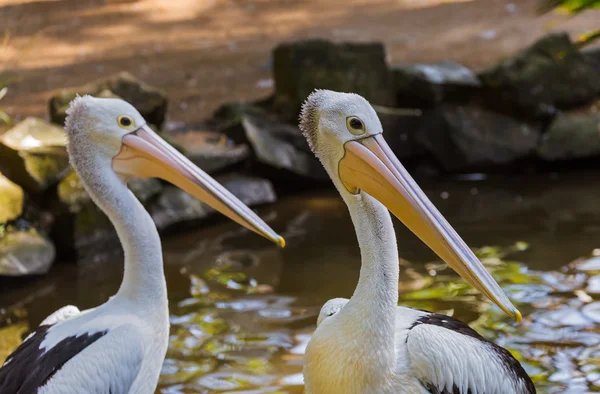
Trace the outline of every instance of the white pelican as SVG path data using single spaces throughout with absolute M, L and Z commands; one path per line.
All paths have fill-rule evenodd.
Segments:
M 66 122 L 70 160 L 86 189 L 96 204 L 107 214 L 117 231 L 125 253 L 124 276 L 117 294 L 99 307 L 81 312 L 73 306 L 63 308 L 51 315 L 9 356 L 0 370 L 0 393 L 5 394 L 85 394 L 145 394 L 154 393 L 168 344 L 169 322 L 167 293 L 159 235 L 149 214 L 126 186 L 127 177 L 133 176 L 162 178 L 181 188 L 247 228 L 283 246 L 284 240 L 234 196 L 169 145 L 148 127 L 142 116 L 129 104 L 119 99 L 102 99 L 85 96 L 76 98 L 71 104 Z
M 388 209 L 467 281 L 519 322 L 521 316 L 491 276 L 458 235 L 427 198 L 397 159 L 382 137 L 382 126 L 374 110 L 364 98 L 358 95 L 316 90 L 304 103 L 300 117 L 300 127 L 314 153 L 321 161 L 347 205 L 355 227 L 361 252 L 362 264 L 359 281 L 351 299 L 332 299 L 324 305 L 318 319 L 318 326 L 307 347 L 303 372 L 307 394 L 424 394 L 530 394 L 536 392 L 532 382 L 519 363 L 508 351 L 486 340 L 465 324 L 448 316 L 398 306 L 399 259 L 395 234 Z

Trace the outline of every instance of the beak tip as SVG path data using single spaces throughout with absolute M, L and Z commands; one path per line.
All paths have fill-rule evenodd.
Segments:
M 278 243 L 281 248 L 285 248 L 286 244 L 286 242 L 284 238 L 280 236 L 279 235 L 278 242 Z
M 519 311 L 515 309 L 514 318 L 517 324 L 521 324 L 522 320 L 522 315 Z

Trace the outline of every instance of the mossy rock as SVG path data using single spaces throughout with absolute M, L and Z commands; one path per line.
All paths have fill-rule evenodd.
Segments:
M 537 151 L 538 156 L 546 161 L 564 160 L 584 158 L 596 156 L 600 156 L 600 113 L 591 113 L 589 114 L 562 114 L 557 117 L 550 126 L 544 135 Z
M 23 213 L 24 195 L 22 188 L 5 177 L 0 172 L 0 226 L 6 223 L 17 219 Z
M 416 137 L 417 141 L 448 171 L 483 169 L 489 167 L 506 165 L 533 155 L 540 138 L 541 128 L 533 124 L 528 124 L 507 116 L 476 107 L 466 107 L 446 104 L 437 109 L 424 114 L 425 123 Z
M 350 43 L 338 44 L 322 40 L 308 40 L 278 45 L 273 52 L 274 63 L 275 97 L 275 105 L 292 120 L 296 120 L 301 104 L 314 89 L 326 89 L 344 92 L 353 92 L 361 95 L 374 104 L 391 106 L 395 105 L 395 93 L 386 61 L 385 47 L 380 43 Z
M 498 106 L 505 106 L 519 114 L 534 117 L 546 117 L 554 115 L 556 109 L 569 109 L 588 103 L 600 95 L 600 73 L 565 33 L 547 35 L 514 56 L 503 60 L 495 66 L 478 75 L 487 93 L 489 103 Z
M 413 108 L 433 107 L 443 102 L 447 102 L 451 100 L 464 100 L 475 93 L 481 84 L 474 72 L 462 65 L 450 62 L 435 64 L 419 64 L 403 66 L 395 66 L 391 69 L 398 105 Z
M 55 249 L 53 244 L 43 235 L 35 229 L 20 230 L 11 228 L 5 228 L 0 233 L 0 276 L 16 276 L 37 275 L 44 274 L 48 272 L 55 258 Z
M 67 140 L 63 129 L 36 118 L 27 118 L 0 136 L 0 169 L 5 176 L 21 186 L 30 193 L 38 193 L 44 191 L 57 182 L 66 172 L 69 167 L 69 161 L 65 146 Z
M 165 92 L 149 85 L 137 79 L 132 75 L 126 72 L 122 72 L 106 79 L 91 82 L 79 87 L 61 90 L 50 99 L 49 107 L 50 115 L 52 122 L 63 125 L 66 118 L 66 112 L 71 101 L 78 95 L 89 95 L 97 97 L 114 97 L 121 98 L 131 104 L 138 110 L 148 123 L 161 127 L 164 122 L 166 115 L 168 100 Z

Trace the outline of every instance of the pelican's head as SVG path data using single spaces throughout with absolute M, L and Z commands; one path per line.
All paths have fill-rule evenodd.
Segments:
M 108 171 L 112 171 L 125 182 L 130 176 L 161 178 L 177 186 L 243 226 L 284 247 L 285 241 L 277 234 L 252 211 L 222 186 L 167 143 L 150 128 L 137 110 L 130 104 L 120 99 L 98 98 L 84 96 L 75 98 L 70 105 L 65 126 L 68 137 L 68 149 L 71 163 L 88 184 L 93 182 Z
M 448 222 L 434 206 L 401 164 L 383 138 L 383 130 L 375 111 L 365 99 L 358 95 L 321 90 L 317 90 L 308 97 L 302 108 L 300 119 L 300 127 L 314 153 L 321 161 L 342 194 L 359 196 L 365 193 L 376 199 L 386 207 L 441 258 L 474 287 L 496 304 L 505 312 L 520 322 L 521 314 L 513 305 L 493 278 Z
M 345 155 L 345 144 L 351 141 L 358 141 L 367 137 L 382 133 L 382 125 L 374 109 L 362 96 L 351 93 L 340 93 L 327 90 L 316 90 L 308 98 L 303 105 L 300 117 L 300 127 L 311 149 L 331 176 L 335 177 L 338 171 L 339 163 Z
M 345 298 L 336 298 L 328 301 L 324 304 L 320 311 L 317 321 L 317 327 L 325 320 L 341 311 L 343 307 L 347 304 L 349 300 Z

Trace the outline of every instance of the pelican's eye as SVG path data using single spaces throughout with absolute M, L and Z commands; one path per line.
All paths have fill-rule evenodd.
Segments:
M 120 127 L 127 130 L 131 130 L 136 127 L 135 126 L 135 122 L 132 117 L 124 115 L 118 117 L 117 121 Z
M 347 127 L 350 132 L 355 135 L 360 135 L 364 133 L 365 133 L 365 126 L 362 120 L 357 117 L 352 116 L 347 118 Z

